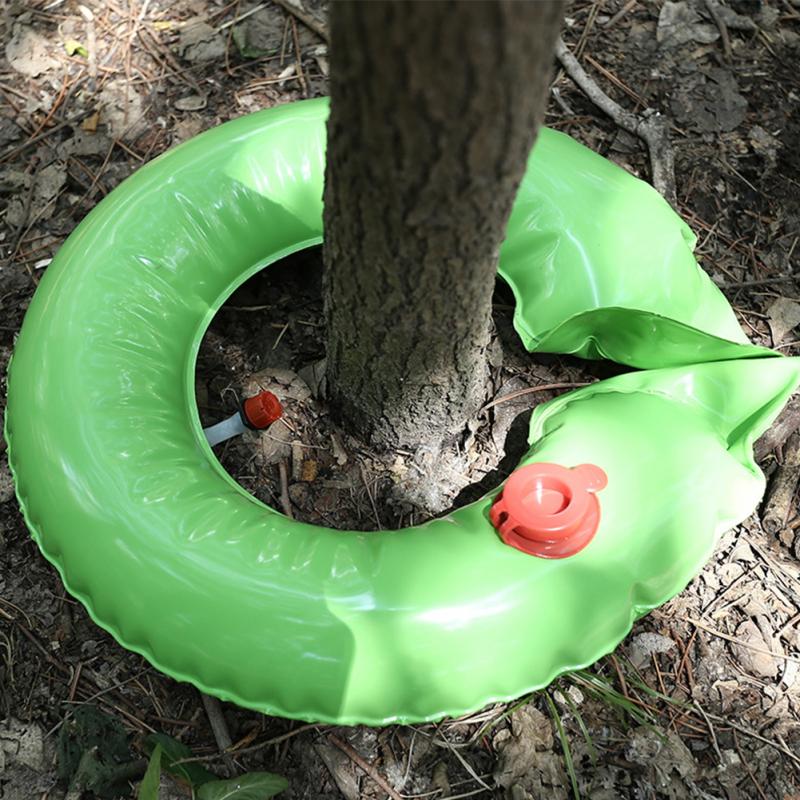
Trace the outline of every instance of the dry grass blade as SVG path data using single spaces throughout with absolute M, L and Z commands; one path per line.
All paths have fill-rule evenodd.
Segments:
M 432 741 L 436 746 L 448 749 L 454 755 L 471 777 L 485 789 L 491 792 L 491 787 L 488 786 L 461 754 L 458 749 L 453 746 L 447 739 L 437 737 L 432 738 Z
M 560 716 L 554 703 L 549 693 L 544 691 L 545 700 L 549 711 L 556 726 L 564 757 L 566 770 L 569 776 L 573 794 L 575 800 L 580 800 L 580 794 L 569 741 L 566 735 Z

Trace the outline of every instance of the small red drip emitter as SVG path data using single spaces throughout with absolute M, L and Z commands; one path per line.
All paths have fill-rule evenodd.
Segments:
M 245 423 L 248 427 L 259 430 L 267 428 L 274 422 L 281 417 L 283 410 L 280 402 L 276 395 L 268 391 L 263 391 L 252 397 L 245 399 L 242 405 L 242 416 Z
M 262 391 L 255 396 L 245 399 L 236 413 L 224 420 L 204 429 L 205 436 L 210 446 L 215 446 L 248 430 L 262 430 L 267 428 L 281 417 L 283 413 L 283 408 L 279 400 L 272 392 Z
M 490 509 L 490 519 L 505 543 L 528 554 L 546 558 L 562 558 L 574 555 L 586 546 L 595 535 L 600 521 L 600 506 L 596 493 L 607 485 L 607 475 L 600 467 L 590 464 L 582 464 L 571 469 L 554 463 L 542 462 L 525 466 L 513 472 Z

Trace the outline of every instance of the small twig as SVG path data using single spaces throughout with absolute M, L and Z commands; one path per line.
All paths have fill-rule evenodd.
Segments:
M 729 282 L 718 284 L 719 289 L 745 288 L 790 282 L 794 282 L 800 280 L 799 276 L 792 275 L 788 276 L 780 276 L 747 281 Z
M 716 722 L 726 725 L 745 735 L 768 745 L 781 752 L 792 760 L 796 765 L 800 766 L 800 757 L 796 756 L 784 743 L 777 743 L 745 727 L 740 725 L 729 718 L 723 718 L 709 712 L 707 712 L 709 717 Z
M 297 26 L 294 17 L 290 17 L 293 39 L 297 76 L 302 88 L 304 97 L 308 97 L 308 85 L 302 67 L 302 55 L 300 50 Z
M 612 119 L 617 125 L 642 139 L 647 145 L 649 153 L 653 186 L 660 192 L 673 208 L 677 208 L 677 201 L 674 168 L 674 157 L 670 141 L 667 121 L 658 113 L 648 109 L 642 116 L 628 112 L 603 92 L 597 84 L 585 71 L 573 54 L 569 51 L 560 37 L 556 45 L 556 55 L 564 70 L 593 103 Z
M 361 476 L 365 487 L 366 492 L 372 508 L 378 530 L 382 530 L 382 524 L 378 512 L 376 504 L 367 479 L 363 462 L 359 463 Z
M 715 0 L 705 0 L 705 5 L 714 22 L 719 30 L 723 46 L 724 55 L 726 62 L 730 63 L 732 59 L 732 49 L 727 25 L 720 12 L 720 8 Z
M 798 579 L 798 573 L 792 571 L 785 565 L 774 559 L 772 556 L 753 541 L 748 542 L 754 553 L 768 566 L 775 576 L 783 585 L 786 590 L 795 597 L 800 597 L 800 582 Z
M 282 424 L 289 430 L 293 433 L 297 435 L 297 428 L 291 423 L 289 421 L 284 415 L 278 421 L 278 423 Z M 323 447 L 319 449 L 324 449 Z
M 232 767 L 232 760 L 227 753 L 232 747 L 233 742 L 218 699 L 201 692 L 201 699 L 210 723 L 213 735 L 220 753 L 225 759 L 228 764 Z
M 86 5 L 79 5 L 78 9 L 86 24 L 87 44 L 88 58 L 89 88 L 92 93 L 96 88 L 97 71 L 96 50 L 96 40 L 95 21 L 93 12 Z
M 290 322 L 287 322 L 282 328 L 272 347 L 273 352 L 277 348 L 280 342 L 287 331 L 289 327 Z
M 171 74 L 185 82 L 189 86 L 200 96 L 205 96 L 206 93 L 197 81 L 193 78 L 189 69 L 183 68 L 169 50 L 161 44 L 159 40 L 145 28 L 140 28 L 137 33 L 139 39 L 157 63 L 165 62 L 171 70 Z
M 614 26 L 617 22 L 631 10 L 633 9 L 637 2 L 637 0 L 629 0 L 626 4 L 603 25 L 604 28 L 609 29 Z
M 68 119 L 63 120 L 54 126 L 32 137 L 23 143 L 5 152 L 0 158 L 0 163 L 3 163 L 18 155 L 31 146 L 57 132 L 67 126 L 73 125 L 78 123 L 96 111 L 95 106 L 90 109 L 85 110 Z
M 734 726 L 733 736 L 735 747 L 740 759 L 740 761 L 745 768 L 749 778 L 762 800 L 768 800 L 755 777 L 740 748 L 739 745 L 735 727 Z
M 309 723 L 283 734 L 258 743 L 237 749 L 232 748 L 222 755 L 238 756 L 255 752 L 271 745 L 279 744 L 297 735 L 320 727 L 319 723 Z M 202 756 L 192 756 L 172 762 L 174 766 L 190 763 L 214 761 L 219 758 L 219 753 Z
M 625 698 L 629 700 L 631 699 L 628 690 L 625 678 L 616 656 L 612 653 L 610 655 L 610 659 L 615 669 L 619 680 L 622 693 Z
M 402 790 L 407 784 L 413 761 L 414 746 L 417 734 L 417 730 L 413 730 L 411 739 L 403 778 L 399 788 Z
M 560 91 L 557 87 L 553 86 L 550 91 L 553 98 L 565 113 L 569 116 L 574 116 L 575 112 L 563 98 Z
M 78 662 L 71 681 L 67 699 L 70 703 L 74 701 L 83 667 L 83 662 Z
M 326 26 L 315 18 L 298 4 L 289 0 L 274 0 L 274 2 L 300 21 L 308 28 L 319 36 L 324 41 L 329 44 L 329 34 Z
M 278 463 L 281 490 L 280 497 L 282 509 L 285 515 L 292 519 L 294 518 L 288 490 L 288 473 L 286 461 L 285 458 Z
M 740 640 L 735 637 L 705 625 L 699 621 L 689 617 L 680 617 L 684 620 L 712 635 L 730 642 L 740 647 L 778 659 L 789 661 L 800 664 L 800 657 L 793 656 L 777 652 L 769 649 L 756 646 Z
M 557 383 L 544 384 L 515 391 L 489 402 L 481 408 L 481 412 L 500 404 L 528 394 L 561 389 L 570 389 L 584 387 L 591 384 L 587 382 L 561 382 Z
M 216 32 L 219 32 L 239 23 L 261 10 L 265 8 L 268 4 L 265 2 L 259 4 L 237 16 L 233 19 L 226 22 L 217 27 Z
M 125 46 L 125 55 L 124 59 L 126 80 L 124 100 L 125 104 L 123 118 L 125 125 L 128 126 L 128 92 L 130 88 L 133 41 L 142 22 L 147 12 L 150 0 L 144 0 L 140 9 L 138 16 L 134 19 L 133 14 L 134 9 L 133 0 L 130 0 L 129 7 L 130 12 L 129 23 L 130 28 Z
M 757 567 L 752 567 L 740 575 L 707 602 L 705 606 L 701 607 L 700 612 L 701 620 L 709 612 L 712 607 L 716 605 L 728 594 L 741 583 L 745 581 L 751 576 Z
M 50 123 L 59 107 L 64 103 L 67 96 L 68 76 L 65 74 L 60 90 L 43 120 L 39 124 L 32 133 L 31 136 L 34 137 L 46 128 Z M 72 96 L 72 88 L 68 94 Z M 78 81 L 79 85 L 82 81 Z
M 723 758 L 718 743 L 714 727 L 710 719 L 700 704 L 695 700 L 693 704 L 695 708 L 703 718 L 707 727 L 712 741 L 712 745 L 717 755 L 720 764 L 723 764 Z
M 346 755 L 368 776 L 385 792 L 394 800 L 402 800 L 401 795 L 389 785 L 385 778 L 382 777 L 375 767 L 362 758 L 354 748 L 348 743 L 340 739 L 333 734 L 329 734 L 328 740 Z
M 594 25 L 598 11 L 604 0 L 595 1 L 590 8 L 586 23 L 575 48 L 575 54 L 576 58 L 581 58 L 589 35 Z
M 638 106 L 646 106 L 645 100 L 626 84 L 621 80 L 612 72 L 601 64 L 588 53 L 585 57 L 586 62 L 592 66 L 596 70 L 604 77 L 610 81 L 629 96 Z

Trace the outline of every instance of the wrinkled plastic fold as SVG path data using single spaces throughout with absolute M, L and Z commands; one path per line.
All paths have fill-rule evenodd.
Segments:
M 194 396 L 195 360 L 202 336 L 216 311 L 242 281 L 288 254 L 320 242 L 327 103 L 309 100 L 241 118 L 198 136 L 143 167 L 99 204 L 69 238 L 50 265 L 28 310 L 10 367 L 5 433 L 20 504 L 35 541 L 97 623 L 166 673 L 219 697 L 266 713 L 346 724 L 424 721 L 459 714 L 542 687 L 564 670 L 587 665 L 617 646 L 636 617 L 681 591 L 712 551 L 718 534 L 750 514 L 763 491 L 764 478 L 752 458 L 752 440 L 769 425 L 800 380 L 800 362 L 749 345 L 724 299 L 693 258 L 691 232 L 652 189 L 560 133 L 543 131 L 531 157 L 502 250 L 501 271 L 517 296 L 516 326 L 527 348 L 606 358 L 643 369 L 564 395 L 536 409 L 531 420 L 531 448 L 521 463 L 596 464 L 608 475 L 599 527 L 590 544 L 572 557 L 550 561 L 505 546 L 489 521 L 490 496 L 419 528 L 375 533 L 341 532 L 292 521 L 253 498 L 224 471 L 204 439 Z

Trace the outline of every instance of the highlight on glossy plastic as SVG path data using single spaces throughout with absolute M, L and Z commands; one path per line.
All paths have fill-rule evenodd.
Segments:
M 254 499 L 221 468 L 203 434 L 194 397 L 194 368 L 200 341 L 214 313 L 244 279 L 290 253 L 320 242 L 326 103 L 310 100 L 237 119 L 187 142 L 137 171 L 87 215 L 50 264 L 28 310 L 10 367 L 5 434 L 20 503 L 36 543 L 99 625 L 165 672 L 217 696 L 266 713 L 346 724 L 424 721 L 459 714 L 542 687 L 561 671 L 589 664 L 618 644 L 636 617 L 681 590 L 711 552 L 718 534 L 750 513 L 763 489 L 763 477 L 752 460 L 751 442 L 774 418 L 800 378 L 798 360 L 773 357 L 747 344 L 728 305 L 693 261 L 689 231 L 653 190 L 561 134 L 544 130 L 533 152 L 502 252 L 501 270 L 517 297 L 516 326 L 527 346 L 665 369 L 626 374 L 558 398 L 533 412 L 529 451 L 521 464 L 597 465 L 608 478 L 606 488 L 579 471 L 601 510 L 594 537 L 567 559 L 535 558 L 505 543 L 490 523 L 491 496 L 417 528 L 371 534 L 336 531 L 292 521 Z

